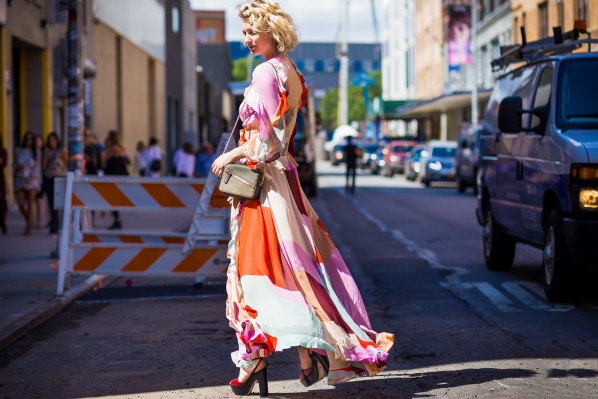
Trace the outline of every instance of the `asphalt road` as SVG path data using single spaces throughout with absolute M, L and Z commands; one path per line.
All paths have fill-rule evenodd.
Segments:
M 355 196 L 344 195 L 343 168 L 320 164 L 320 196 L 312 203 L 345 258 L 361 288 L 375 330 L 393 332 L 397 337 L 385 372 L 373 379 L 363 378 L 333 388 L 322 382 L 307 390 L 297 380 L 299 367 L 294 350 L 275 355 L 270 362 L 271 395 L 283 398 L 409 398 L 432 397 L 455 398 L 598 398 L 598 302 L 590 281 L 581 302 L 556 306 L 547 302 L 541 291 L 541 251 L 518 245 L 514 268 L 507 272 L 488 272 L 483 263 L 481 233 L 474 216 L 475 197 L 471 194 L 457 194 L 455 187 L 424 187 L 397 176 L 390 178 L 360 174 Z M 157 280 L 136 278 L 128 288 L 124 278 L 75 302 L 68 310 L 0 352 L 0 398 L 233 398 L 226 383 L 236 375 L 228 354 L 234 349 L 234 336 L 224 316 L 224 288 L 222 279 L 214 279 L 202 288 L 193 288 L 189 279 Z

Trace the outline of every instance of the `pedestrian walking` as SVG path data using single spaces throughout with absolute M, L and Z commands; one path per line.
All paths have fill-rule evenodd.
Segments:
M 3 146 L 3 140 L 1 135 L 0 138 L 0 228 L 3 234 L 7 233 L 6 221 L 7 211 L 8 211 L 6 195 L 6 187 L 5 183 L 4 170 L 7 164 L 8 159 L 6 150 Z
M 347 136 L 347 145 L 345 145 L 343 149 L 345 157 L 346 165 L 346 182 L 345 191 L 354 194 L 355 190 L 356 177 L 357 161 L 358 156 L 357 151 L 357 147 L 352 144 L 352 136 Z M 351 178 L 351 184 L 349 183 Z
M 111 130 L 108 134 L 108 136 L 105 142 L 104 159 L 104 169 L 105 175 L 128 176 L 127 166 L 130 162 L 121 140 L 120 134 L 116 130 Z M 122 223 L 119 211 L 113 211 L 112 214 L 114 218 L 113 224 L 108 229 L 113 230 L 122 228 Z
M 176 169 L 176 173 L 175 173 L 177 177 L 192 177 L 195 169 L 196 163 L 196 158 L 194 154 L 192 145 L 188 142 L 183 145 L 182 152 L 177 158 Z
M 67 169 L 68 157 L 66 152 L 62 147 L 61 143 L 57 134 L 53 132 L 48 135 L 44 152 L 42 164 L 43 164 L 43 187 L 48 199 L 48 204 L 51 211 L 50 230 L 50 235 L 57 235 L 59 228 L 59 218 L 58 211 L 54 209 L 54 189 L 56 177 L 63 177 L 67 175 Z
M 44 207 L 44 195 L 43 178 L 42 174 L 43 170 L 43 159 L 42 155 L 43 153 L 44 145 L 42 137 L 38 135 L 35 135 L 35 143 L 36 159 L 42 161 L 37 163 L 37 167 L 39 170 L 35 172 L 41 176 L 42 176 L 40 188 L 37 192 L 35 200 L 35 223 L 36 229 L 41 229 L 42 225 L 42 216 L 44 209 L 49 210 L 49 207 Z M 47 218 L 49 223 L 51 216 Z
M 153 177 L 160 177 L 160 172 L 162 168 L 162 155 L 161 150 L 158 144 L 159 143 L 156 138 L 152 137 L 149 142 L 149 147 L 146 152 L 146 161 L 147 167 L 146 176 Z
M 26 132 L 23 137 L 21 147 L 17 149 L 15 156 L 15 188 L 19 210 L 24 217 L 26 222 L 26 227 L 24 235 L 30 235 L 34 220 L 34 216 L 35 204 L 37 193 L 41 188 L 41 171 L 40 164 L 41 160 L 35 148 L 35 138 L 33 132 Z
M 247 395 L 258 382 L 261 395 L 267 395 L 267 362 L 263 359 L 275 352 L 294 346 L 298 347 L 301 370 L 299 379 L 304 386 L 311 386 L 328 374 L 328 384 L 340 383 L 362 375 L 374 376 L 385 368 L 385 361 L 394 338 L 390 333 L 374 333 L 357 286 L 332 240 L 302 191 L 293 152 L 288 150 L 295 134 L 295 124 L 298 110 L 306 104 L 304 79 L 286 53 L 294 49 L 298 41 L 296 28 L 290 15 L 273 0 L 255 0 L 242 4 L 239 9 L 246 44 L 254 56 L 261 55 L 267 60 L 254 69 L 252 83 L 239 110 L 244 127 L 238 147 L 218 157 L 211 168 L 220 177 L 227 165 L 245 158 L 249 167 L 264 174 L 263 185 L 258 200 L 232 200 L 232 237 L 229 246 L 230 265 L 228 269 L 226 314 L 231 326 L 237 334 L 239 346 L 231 358 L 240 369 L 238 378 L 229 384 L 236 395 Z
M 216 158 L 215 154 L 214 147 L 211 143 L 207 143 L 203 149 L 199 153 L 197 157 L 196 170 L 196 174 L 201 177 L 204 177 L 208 175 Z
M 85 175 L 97 175 L 99 170 L 102 168 L 101 153 L 102 149 L 98 142 L 96 137 L 92 133 L 90 129 L 85 129 L 84 134 L 84 147 L 85 169 Z
M 142 141 L 138 141 L 136 151 L 135 158 L 135 162 L 136 166 L 139 176 L 144 176 L 146 175 L 147 165 L 145 154 L 146 150 L 145 145 Z

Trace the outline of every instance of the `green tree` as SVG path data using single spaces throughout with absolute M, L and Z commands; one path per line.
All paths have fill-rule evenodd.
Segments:
M 245 57 L 236 60 L 232 62 L 232 77 L 233 81 L 249 81 L 247 74 L 247 58 Z M 253 62 L 253 67 L 254 69 L 258 64 L 259 66 L 259 62 L 256 58 L 252 58 Z
M 381 97 L 382 93 L 381 71 L 377 70 L 378 71 L 371 71 L 368 76 L 370 79 L 374 79 L 374 85 L 368 87 L 369 93 L 370 101 L 373 101 L 373 98 L 377 97 Z
M 338 98 L 339 92 L 338 88 L 332 88 L 326 92 L 325 96 L 321 100 L 320 105 L 320 109 L 322 124 L 324 127 L 331 130 L 336 128 L 337 126 Z
M 338 113 L 338 100 L 339 92 L 338 88 L 331 88 L 320 102 L 320 110 L 322 118 L 322 125 L 329 129 L 335 129 L 338 125 L 337 117 Z M 366 113 L 364 101 L 363 91 L 362 87 L 348 87 L 348 116 L 349 122 L 354 121 L 361 121 L 366 119 Z
M 338 88 L 331 88 L 320 102 L 320 109 L 323 126 L 328 129 L 335 129 L 338 125 L 337 114 L 338 116 L 338 98 L 339 92 Z M 366 119 L 365 101 L 362 87 L 349 87 L 348 92 L 348 100 L 349 122 L 354 121 L 362 121 Z M 381 71 L 371 71 L 367 77 L 374 80 L 374 84 L 368 87 L 369 101 L 372 102 L 374 97 L 380 97 L 382 93 L 381 76 Z

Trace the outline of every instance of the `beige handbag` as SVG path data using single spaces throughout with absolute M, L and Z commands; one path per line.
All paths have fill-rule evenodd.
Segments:
M 225 167 L 219 186 L 220 191 L 227 196 L 239 199 L 250 200 L 254 200 L 258 199 L 260 195 L 264 177 L 262 172 L 253 170 L 246 165 L 242 164 L 230 164 Z M 223 152 L 226 153 L 227 148 L 234 133 L 236 127 L 241 116 L 239 116 L 231 132 Z

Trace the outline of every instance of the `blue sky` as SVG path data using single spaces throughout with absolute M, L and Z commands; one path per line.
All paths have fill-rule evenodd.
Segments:
M 335 41 L 339 27 L 342 5 L 345 0 L 280 0 L 279 2 L 286 10 L 290 12 L 299 28 L 302 41 L 317 42 L 328 42 Z M 374 42 L 375 40 L 370 0 L 351 0 L 350 11 L 350 21 L 349 42 Z M 227 17 L 227 41 L 241 40 L 240 22 L 237 16 L 237 8 L 244 1 L 240 0 L 190 0 L 192 9 L 217 10 L 225 10 Z M 378 24 L 380 25 L 380 16 L 378 12 Z M 381 0 L 375 0 L 378 6 Z

